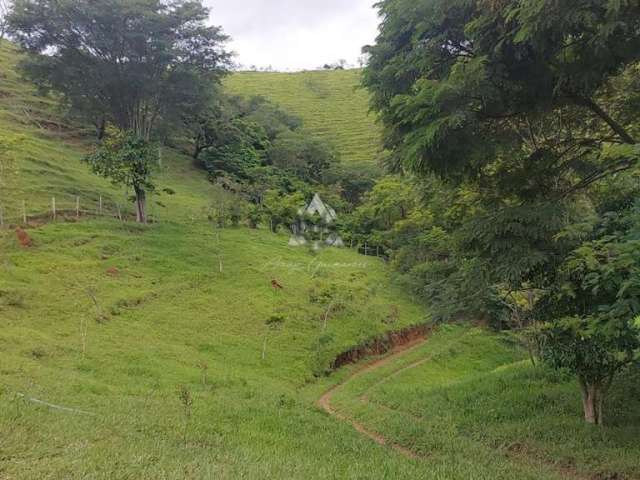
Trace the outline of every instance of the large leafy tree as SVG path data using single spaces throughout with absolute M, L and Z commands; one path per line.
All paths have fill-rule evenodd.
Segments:
M 197 109 L 211 93 L 211 83 L 217 81 L 225 72 L 229 62 L 229 55 L 224 48 L 226 37 L 219 27 L 208 26 L 209 10 L 198 0 L 102 0 L 90 1 L 68 0 L 16 0 L 9 15 L 9 33 L 22 47 L 35 54 L 28 57 L 22 65 L 26 75 L 43 88 L 58 92 L 63 102 L 75 112 L 92 121 L 101 134 L 106 123 L 112 123 L 123 131 L 130 132 L 148 142 L 161 122 L 178 123 L 183 113 Z M 144 209 L 144 200 L 138 197 L 138 205 Z
M 385 129 L 385 144 L 393 151 L 394 167 L 419 174 L 434 173 L 459 189 L 473 192 L 476 198 L 474 210 L 458 233 L 458 245 L 466 264 L 475 265 L 469 274 L 484 279 L 490 289 L 512 299 L 528 298 L 529 303 L 556 305 L 549 316 L 534 308 L 553 333 L 546 336 L 545 357 L 557 366 L 569 368 L 579 376 L 585 395 L 585 419 L 597 424 L 602 417 L 597 405 L 605 393 L 607 381 L 628 362 L 610 359 L 628 359 L 637 334 L 631 323 L 637 312 L 638 292 L 627 285 L 639 253 L 632 245 L 624 262 L 613 261 L 602 252 L 617 252 L 623 242 L 618 231 L 609 239 L 598 228 L 599 221 L 620 209 L 619 205 L 601 209 L 602 200 L 593 193 L 599 182 L 613 178 L 617 180 L 637 168 L 640 152 L 637 142 L 640 111 L 634 108 L 640 56 L 640 3 L 615 0 L 582 0 L 574 2 L 547 0 L 386 0 L 378 4 L 383 22 L 376 44 L 365 49 L 371 57 L 363 81 L 373 94 L 372 107 L 380 113 Z M 586 252 L 601 249 L 590 256 L 589 275 L 607 271 L 608 295 L 602 294 L 601 285 L 579 283 L 573 274 Z M 575 340 L 583 338 L 606 354 L 568 357 L 562 353 L 571 350 Z M 549 295 L 562 285 L 568 293 L 560 298 Z M 623 298 L 630 309 L 618 308 Z M 449 275 L 460 275 L 460 267 Z
M 640 58 L 640 6 L 637 2 L 590 0 L 575 2 L 558 2 L 554 0 L 387 0 L 378 4 L 383 20 L 376 45 L 365 48 L 371 56 L 364 81 L 373 94 L 373 107 L 380 112 L 386 129 L 386 141 L 404 165 L 419 171 L 432 170 L 447 176 L 461 175 L 472 176 L 485 173 L 487 167 L 506 157 L 521 156 L 526 168 L 541 167 L 557 170 L 556 177 L 563 180 L 562 191 L 580 187 L 610 173 L 628 168 L 637 161 L 637 153 L 621 149 L 605 158 L 604 145 L 636 145 L 632 120 L 628 115 L 617 117 L 602 104 L 602 91 L 617 74 Z

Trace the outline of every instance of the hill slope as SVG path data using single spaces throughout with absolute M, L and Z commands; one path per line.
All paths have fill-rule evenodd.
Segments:
M 327 426 L 324 416 L 302 398 L 299 390 L 327 368 L 337 353 L 385 331 L 426 321 L 425 312 L 391 284 L 383 263 L 348 250 L 329 250 L 317 254 L 287 247 L 288 236 L 241 228 L 216 230 L 206 221 L 209 208 L 234 199 L 212 186 L 188 158 L 166 150 L 159 184 L 174 191 L 152 198 L 152 211 L 161 222 L 146 226 L 86 215 L 78 222 L 73 212 L 78 195 L 85 213 L 97 213 L 101 196 L 105 212 L 113 214 L 116 203 L 126 210 L 125 192 L 90 174 L 80 160 L 89 147 L 78 128 L 62 118 L 51 98 L 40 96 L 15 73 L 19 54 L 6 41 L 0 45 L 0 129 L 3 135 L 21 139 L 12 153 L 17 169 L 0 192 L 5 224 L 22 223 L 22 204 L 26 203 L 33 248 L 21 249 L 11 228 L 0 230 L 0 479 L 79 478 L 279 478 L 295 471 L 298 478 L 310 478 L 324 470 L 327 476 L 344 478 L 352 468 L 354 447 L 375 454 L 375 447 L 350 434 L 340 446 L 331 440 L 343 434 L 340 424 Z M 321 298 L 327 292 L 339 300 L 331 311 Z M 52 196 L 62 212 L 54 222 L 50 213 Z M 388 462 L 383 454 L 374 461 L 382 471 Z M 270 280 L 276 279 L 285 289 L 274 292 Z M 409 468 L 398 461 L 392 468 L 397 471 Z M 328 466 L 323 458 L 337 459 Z
M 343 71 L 313 71 L 293 73 L 245 72 L 234 73 L 226 79 L 225 86 L 230 93 L 247 96 L 262 95 L 280 105 L 288 111 L 300 117 L 308 130 L 332 142 L 337 148 L 345 165 L 367 168 L 376 168 L 380 152 L 381 137 L 380 128 L 376 123 L 374 114 L 369 114 L 368 93 L 360 87 L 360 70 L 345 70 Z
M 327 250 L 316 253 L 287 247 L 288 236 L 241 228 L 216 229 L 206 220 L 209 206 L 237 200 L 211 186 L 187 158 L 167 150 L 159 183 L 176 191 L 152 199 L 159 222 L 144 227 L 110 218 L 39 218 L 26 229 L 35 243 L 30 249 L 19 248 L 13 230 L 0 228 L 0 479 L 236 479 L 240 478 L 345 479 L 483 479 L 638 478 L 639 382 L 628 382 L 629 391 L 616 391 L 608 430 L 594 431 L 579 421 L 579 395 L 571 379 L 521 362 L 523 354 L 510 338 L 463 326 L 441 328 L 426 344 L 366 375 L 349 377 L 359 366 L 348 367 L 327 378 L 322 375 L 337 354 L 385 332 L 428 321 L 428 314 L 394 285 L 383 262 L 345 250 Z M 32 216 L 48 211 L 53 194 L 63 208 L 72 208 L 76 196 L 94 213 L 101 195 L 106 207 L 123 200 L 123 192 L 93 176 L 79 161 L 88 147 L 73 124 L 62 120 L 51 99 L 39 96 L 15 74 L 16 51 L 5 43 L 0 50 L 0 130 L 23 137 L 15 153 L 18 172 L 0 195 L 13 222 L 24 199 Z M 344 418 L 351 418 L 417 455 L 408 458 L 359 434 Z M 316 406 L 318 398 L 344 380 L 332 401 L 342 417 L 331 417 Z M 272 279 L 285 288 L 274 291 Z

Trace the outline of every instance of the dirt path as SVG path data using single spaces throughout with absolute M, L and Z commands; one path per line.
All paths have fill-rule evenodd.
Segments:
M 331 403 L 333 396 L 345 386 L 349 382 L 366 374 L 383 367 L 393 362 L 404 355 L 423 345 L 427 341 L 425 336 L 404 345 L 395 348 L 383 358 L 374 361 L 364 365 L 353 373 L 348 377 L 325 392 L 318 401 L 318 406 L 329 414 L 342 421 L 350 423 L 355 430 L 372 440 L 380 445 L 387 446 L 404 456 L 411 459 L 418 459 L 419 455 L 407 448 L 391 442 L 379 433 L 370 429 L 353 419 L 336 410 Z M 423 360 L 414 365 L 404 367 L 401 371 L 425 362 Z M 394 376 L 400 373 L 397 371 L 390 375 Z
M 373 430 L 345 414 L 336 410 L 332 405 L 333 396 L 344 388 L 346 384 L 358 378 L 390 364 L 426 343 L 428 337 L 424 336 L 413 341 L 395 348 L 382 358 L 364 364 L 350 375 L 324 393 L 317 403 L 320 408 L 339 420 L 349 423 L 356 431 L 380 445 L 388 447 L 407 458 L 412 460 L 426 458 L 410 449 L 390 441 L 381 434 Z M 573 467 L 564 467 L 556 464 L 550 460 L 542 458 L 538 455 L 517 448 L 503 453 L 513 460 L 542 465 L 559 474 L 562 478 L 580 480 L 591 480 L 592 477 L 583 475 Z M 391 372 L 366 389 L 360 397 L 361 402 L 369 403 L 368 393 L 374 388 L 395 378 L 404 372 L 422 365 L 431 360 L 432 354 L 424 358 L 403 366 Z M 384 406 L 375 404 L 377 408 L 390 409 Z M 418 420 L 423 420 L 423 417 L 414 417 Z

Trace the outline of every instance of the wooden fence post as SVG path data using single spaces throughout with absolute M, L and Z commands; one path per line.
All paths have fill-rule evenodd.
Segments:
M 103 202 L 101 194 L 99 197 L 99 215 L 102 216 L 103 210 Z
M 80 217 L 80 197 L 78 196 L 76 196 L 76 218 L 79 219 Z
M 364 249 L 364 255 L 367 256 L 368 256 L 368 244 L 369 243 L 365 242 Z
M 23 220 L 23 224 L 26 225 L 27 223 L 27 216 L 26 205 L 26 201 L 23 200 L 22 205 Z
M 3 228 L 4 226 L 4 220 L 3 209 L 4 208 L 0 207 L 0 228 Z
M 55 222 L 56 219 L 56 202 L 55 197 L 52 197 L 52 217 Z
M 122 218 L 120 205 L 119 202 L 116 206 L 117 210 L 117 215 L 120 222 L 122 222 Z

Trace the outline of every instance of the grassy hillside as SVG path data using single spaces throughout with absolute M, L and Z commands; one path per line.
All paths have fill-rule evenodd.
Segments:
M 18 138 L 18 144 L 13 155 L 17 170 L 0 189 L 0 208 L 4 213 L 5 220 L 14 223 L 22 219 L 23 202 L 30 217 L 50 211 L 53 196 L 59 210 L 74 210 L 79 195 L 81 209 L 95 213 L 99 207 L 99 197 L 103 196 L 103 210 L 116 214 L 118 204 L 125 213 L 133 212 L 130 203 L 125 200 L 125 191 L 90 173 L 88 167 L 79 161 L 91 147 L 79 127 L 64 119 L 54 99 L 48 96 L 38 95 L 36 89 L 20 78 L 16 68 L 20 56 L 8 42 L 0 42 L 0 133 Z M 207 208 L 215 199 L 219 200 L 224 194 L 210 184 L 198 169 L 193 166 L 190 158 L 168 151 L 163 153 L 163 163 L 158 176 L 159 191 L 151 198 L 149 207 L 152 215 L 174 219 L 203 218 Z M 176 193 L 170 195 L 162 190 L 167 187 Z
M 293 73 L 242 72 L 233 74 L 226 80 L 225 84 L 229 92 L 246 96 L 257 95 L 265 96 L 303 119 L 305 127 L 314 133 L 332 142 L 337 148 L 345 164 L 357 167 L 376 168 L 380 152 L 380 128 L 375 122 L 375 115 L 369 113 L 368 93 L 360 87 L 360 70 L 346 70 L 344 71 L 314 71 Z
M 0 316 L 3 320 L 0 335 L 0 452 L 0 479 L 138 478 L 362 478 L 373 464 L 378 471 L 404 472 L 413 469 L 398 459 L 390 459 L 341 425 L 330 421 L 301 397 L 300 391 L 339 351 L 392 327 L 385 322 L 394 304 L 401 313 L 394 327 L 424 321 L 424 313 L 389 286 L 383 266 L 373 259 L 361 258 L 349 251 L 330 250 L 316 256 L 286 247 L 287 237 L 240 229 L 213 232 L 208 225 L 165 223 L 144 229 L 111 221 L 52 224 L 30 232 L 36 245 L 32 250 L 18 249 L 11 231 L 0 236 Z M 353 293 L 353 299 L 322 328 L 323 307 L 309 301 L 315 291 L 332 286 Z M 50 408 L 27 400 L 20 395 L 92 414 Z M 280 328 L 270 330 L 265 322 L 275 314 L 285 320 Z M 269 281 L 275 277 L 285 289 L 274 293 Z M 193 405 L 185 409 L 179 392 L 185 391 Z M 369 459 L 353 470 L 353 459 Z M 261 359 L 266 337 L 266 357 Z
M 428 342 L 378 368 L 352 377 L 362 366 L 350 366 L 328 377 L 322 376 L 336 354 L 385 332 L 428 321 L 428 313 L 395 287 L 383 262 L 345 250 L 328 250 L 317 253 L 287 247 L 288 236 L 244 228 L 216 229 L 205 220 L 209 206 L 236 200 L 211 186 L 187 158 L 166 150 L 159 184 L 172 190 L 153 198 L 153 209 L 160 222 L 145 226 L 104 218 L 40 220 L 26 228 L 34 243 L 30 249 L 19 248 L 13 229 L 0 229 L 0 479 L 235 479 L 244 478 L 341 479 L 483 479 L 640 478 L 638 381 L 628 382 L 630 390 L 616 390 L 610 406 L 610 427 L 598 431 L 580 423 L 579 395 L 573 379 L 528 366 L 512 338 L 465 326 L 441 327 Z M 79 195 L 85 209 L 95 210 L 101 195 L 107 207 L 124 201 L 124 193 L 90 174 L 79 161 L 88 147 L 78 128 L 63 120 L 52 99 L 39 96 L 15 74 L 16 52 L 5 43 L 0 50 L 0 130 L 23 137 L 15 153 L 18 172 L 0 193 L 6 214 L 15 219 L 24 200 L 32 216 L 47 211 L 54 195 L 60 208 L 71 208 Z M 353 428 L 346 419 L 351 417 L 390 441 L 382 446 Z M 333 402 L 340 415 L 329 416 L 316 402 L 329 388 L 336 388 Z M 275 292 L 270 283 L 275 279 L 285 288 Z M 402 445 L 411 455 L 390 448 L 390 444 Z
M 20 223 L 22 201 L 26 202 L 31 225 L 27 230 L 35 245 L 31 249 L 19 248 L 13 229 L 0 230 L 0 479 L 82 478 L 278 478 L 287 475 L 305 479 L 317 475 L 345 478 L 352 469 L 354 451 L 375 452 L 375 448 L 338 423 L 328 425 L 324 416 L 299 391 L 329 365 L 336 354 L 384 331 L 426 321 L 426 313 L 391 285 L 383 263 L 344 249 L 315 253 L 287 247 L 288 236 L 240 228 L 217 231 L 205 220 L 209 206 L 232 200 L 209 184 L 188 158 L 166 151 L 159 184 L 176 192 L 154 197 L 152 207 L 161 222 L 145 227 L 110 219 L 35 219 L 49 210 L 54 195 L 59 209 L 74 209 L 76 195 L 81 197 L 83 209 L 95 211 L 101 195 L 106 209 L 125 200 L 123 192 L 89 173 L 80 160 L 89 147 L 78 128 L 63 119 L 51 98 L 42 96 L 18 77 L 15 66 L 20 56 L 5 42 L 0 49 L 0 127 L 5 135 L 21 137 L 13 156 L 17 170 L 0 193 L 4 218 L 10 223 Z M 379 471 L 411 469 L 400 460 L 388 460 L 384 454 L 374 460 Z M 341 303 L 327 316 L 327 306 L 315 299 L 325 291 L 336 291 Z M 284 285 L 283 292 L 273 292 L 272 278 Z M 275 317 L 283 324 L 270 327 L 267 322 Z M 347 431 L 343 444 L 333 441 Z M 359 477 L 369 470 L 363 463 Z

